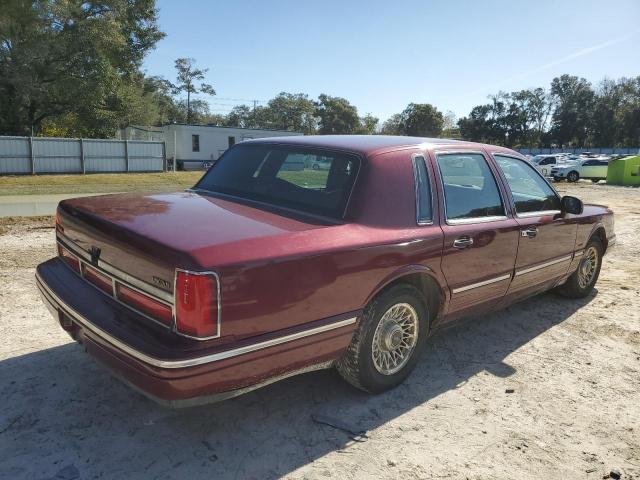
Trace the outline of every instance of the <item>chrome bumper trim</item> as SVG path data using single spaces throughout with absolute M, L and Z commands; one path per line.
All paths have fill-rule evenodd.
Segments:
M 134 358 L 152 366 L 167 369 L 174 369 L 190 367 L 220 361 L 307 337 L 357 323 L 357 316 L 336 322 L 268 340 L 251 344 L 237 348 L 199 357 L 181 360 L 164 360 L 149 356 L 137 350 L 116 338 L 95 325 L 60 299 L 43 280 L 36 271 L 37 286 L 44 295 L 59 305 L 67 315 L 71 316 L 75 321 L 94 334 L 111 344 L 118 349 Z
M 511 278 L 511 274 L 507 274 L 501 276 L 484 281 L 453 289 L 452 288 L 452 293 L 458 293 L 473 289 L 506 280 Z
M 521 270 L 515 272 L 515 276 L 518 276 L 533 272 L 562 262 L 568 261 L 572 259 L 573 255 L 566 255 L 566 256 L 538 265 Z
M 121 270 L 99 259 L 97 263 L 98 270 L 102 273 L 115 280 L 142 293 L 152 296 L 172 306 L 174 302 L 173 294 L 132 276 Z M 63 247 L 73 254 L 77 256 L 82 260 L 93 268 L 97 267 L 91 262 L 91 256 L 65 235 L 57 231 L 57 241 Z

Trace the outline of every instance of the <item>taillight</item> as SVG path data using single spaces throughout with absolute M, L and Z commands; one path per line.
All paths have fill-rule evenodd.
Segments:
M 83 274 L 84 278 L 103 291 L 111 296 L 113 293 L 112 282 L 110 278 L 85 264 L 83 267 Z
M 65 248 L 58 244 L 58 253 L 61 258 L 74 270 L 80 274 L 80 264 L 79 260 L 76 256 L 72 254 Z
M 118 299 L 139 311 L 148 315 L 153 318 L 158 320 L 170 326 L 172 322 L 172 311 L 171 307 L 155 300 L 144 294 L 120 284 L 118 284 L 117 289 Z
M 200 274 L 181 271 L 177 271 L 176 277 L 175 294 L 176 329 L 180 333 L 199 338 L 217 337 L 220 335 L 218 322 L 219 308 L 218 304 L 219 292 L 219 286 L 216 276 L 212 274 Z

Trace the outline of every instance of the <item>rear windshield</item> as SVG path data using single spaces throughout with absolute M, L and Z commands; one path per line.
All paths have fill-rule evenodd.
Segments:
M 349 154 L 299 147 L 261 144 L 257 145 L 246 144 L 236 146 L 226 152 L 216 164 L 208 171 L 195 188 L 231 195 L 250 200 L 258 201 L 281 207 L 291 208 L 309 213 L 338 218 L 342 218 L 359 166 L 359 158 Z

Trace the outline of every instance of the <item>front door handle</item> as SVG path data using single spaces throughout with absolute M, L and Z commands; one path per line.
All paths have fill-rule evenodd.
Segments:
M 458 249 L 464 249 L 469 247 L 473 245 L 474 242 L 472 237 L 467 236 L 463 236 L 453 241 L 453 246 Z
M 520 231 L 522 237 L 531 238 L 535 238 L 537 235 L 538 231 L 537 227 L 531 227 Z

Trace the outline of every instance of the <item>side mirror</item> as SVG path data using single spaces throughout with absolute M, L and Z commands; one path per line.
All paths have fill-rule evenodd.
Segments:
M 569 196 L 565 196 L 561 198 L 561 209 L 563 213 L 567 213 L 574 214 L 578 215 L 583 213 L 584 208 L 584 204 L 581 200 L 575 197 Z

